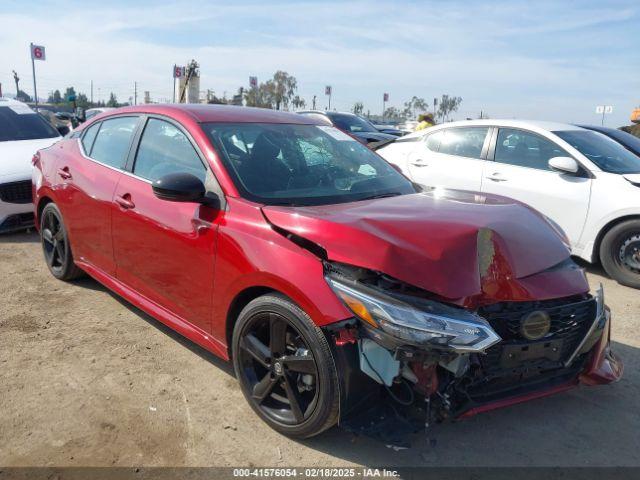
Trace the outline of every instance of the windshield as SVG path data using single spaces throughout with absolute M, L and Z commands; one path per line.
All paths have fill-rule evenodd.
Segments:
M 202 126 L 219 152 L 226 167 L 243 196 L 252 200 L 269 205 L 318 205 L 348 202 L 378 197 L 415 193 L 414 185 L 380 157 L 358 142 L 338 129 L 328 126 L 281 124 L 231 124 L 209 123 Z
M 377 132 L 374 126 L 366 120 L 354 115 L 335 113 L 329 113 L 328 115 L 336 127 L 337 127 L 347 132 L 355 133 L 366 132 Z
M 606 172 L 620 174 L 640 173 L 640 158 L 628 150 L 619 143 L 603 134 L 594 131 L 580 130 L 569 130 L 552 132 L 571 145 L 584 155 L 601 169 Z
M 612 129 L 607 131 L 606 135 L 612 138 L 620 143 L 627 148 L 630 149 L 637 154 L 640 154 L 640 138 L 636 137 L 636 136 L 621 130 Z
M 0 141 L 7 141 L 28 140 L 59 137 L 59 133 L 39 115 L 34 112 L 22 104 L 17 106 L 4 106 L 0 107 Z

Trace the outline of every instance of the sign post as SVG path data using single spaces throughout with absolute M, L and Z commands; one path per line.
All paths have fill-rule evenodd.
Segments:
M 596 114 L 600 114 L 602 115 L 601 124 L 603 127 L 604 123 L 605 114 L 611 114 L 613 111 L 613 106 L 609 105 L 599 105 L 597 106 L 596 107 Z
M 328 110 L 332 109 L 331 108 L 331 103 L 332 87 L 329 85 L 328 84 L 325 88 L 325 95 L 327 95 L 329 97 L 328 102 Z
M 30 45 L 30 49 L 32 64 L 32 72 L 33 76 L 34 92 L 35 110 L 38 111 L 38 100 L 36 83 L 35 64 L 35 60 L 39 60 L 43 61 L 46 60 L 45 48 L 44 46 L 34 45 L 32 42 Z
M 185 71 L 185 67 L 178 66 L 174 64 L 173 69 L 173 103 L 176 103 L 176 79 L 178 78 L 182 78 L 184 75 Z
M 382 120 L 384 123 L 384 117 L 386 105 L 387 104 L 385 103 L 389 101 L 389 94 L 387 93 L 383 93 L 383 101 L 382 116 Z

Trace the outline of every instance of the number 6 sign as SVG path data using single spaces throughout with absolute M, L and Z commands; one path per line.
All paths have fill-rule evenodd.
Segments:
M 45 49 L 45 48 L 46 47 L 37 45 L 31 44 L 31 58 L 34 60 L 46 60 Z

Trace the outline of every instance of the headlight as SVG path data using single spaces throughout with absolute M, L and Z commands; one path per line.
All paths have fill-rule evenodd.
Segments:
M 412 345 L 446 348 L 461 352 L 479 352 L 502 340 L 486 321 L 476 314 L 461 309 L 457 309 L 435 301 L 416 299 L 416 306 L 363 285 L 328 276 L 327 280 L 330 286 L 352 312 L 364 322 Z

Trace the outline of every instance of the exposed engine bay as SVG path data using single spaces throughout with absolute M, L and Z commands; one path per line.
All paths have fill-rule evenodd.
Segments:
M 387 417 L 397 431 L 401 424 L 414 431 L 440 421 L 489 410 L 499 402 L 529 395 L 540 396 L 539 392 L 564 389 L 577 384 L 578 375 L 584 368 L 592 348 L 601 336 L 606 324 L 606 314 L 601 289 L 595 297 L 587 294 L 558 299 L 529 302 L 503 302 L 483 306 L 473 311 L 438 301 L 434 295 L 378 272 L 325 260 L 325 276 L 330 286 L 354 314 L 354 318 L 333 326 L 327 332 L 332 337 L 344 374 L 344 424 L 366 434 L 368 426 L 375 429 L 374 436 L 381 435 L 380 419 Z M 368 422 L 367 409 L 377 418 L 377 422 Z M 369 392 L 369 400 L 363 402 L 362 388 Z M 387 413 L 373 412 L 373 408 L 382 408 Z M 383 401 L 377 407 L 373 397 Z

